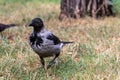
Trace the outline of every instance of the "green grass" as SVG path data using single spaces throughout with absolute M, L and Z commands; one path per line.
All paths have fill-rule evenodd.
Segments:
M 120 40 L 119 36 L 120 36 L 119 32 L 120 30 L 120 20 L 118 16 L 97 20 L 87 17 L 85 19 L 73 20 L 66 20 L 62 22 L 58 20 L 59 12 L 59 1 L 55 0 L 49 1 L 51 0 L 40 0 L 44 2 L 43 5 L 40 1 L 26 0 L 23 5 L 22 2 L 24 0 L 15 1 L 17 0 L 11 0 L 7 1 L 7 2 L 4 0 L 0 0 L 0 4 L 4 5 L 0 5 L 0 21 L 4 23 L 17 23 L 21 24 L 17 27 L 12 28 L 8 29 L 3 32 L 3 36 L 0 36 L 0 80 L 119 80 L 120 78 Z M 32 30 L 32 29 L 27 26 L 30 21 L 30 20 L 35 17 L 41 17 L 43 20 L 45 24 L 47 29 L 48 29 L 58 36 L 59 36 L 61 40 L 69 41 L 73 41 L 76 43 L 68 45 L 67 45 L 63 47 L 61 54 L 57 60 L 56 59 L 56 64 L 46 71 L 45 72 L 43 68 L 41 68 L 41 64 L 39 60 L 39 58 L 30 47 L 27 41 L 28 37 L 28 36 Z M 46 58 L 46 64 L 48 64 L 51 59 L 52 58 Z M 6 6 L 2 3 L 6 2 Z
M 48 3 L 60 3 L 60 0 L 0 0 L 0 4 L 8 4 L 21 3 L 22 5 L 27 3 L 28 2 L 35 2 Z
M 114 8 L 113 6 L 113 11 L 118 14 L 120 13 L 120 1 L 118 0 L 113 0 L 113 4 Z

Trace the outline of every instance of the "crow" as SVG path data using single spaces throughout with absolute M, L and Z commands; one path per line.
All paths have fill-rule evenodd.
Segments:
M 0 23 L 0 32 L 2 32 L 6 29 L 8 28 L 17 26 L 17 24 L 6 24 Z
M 66 44 L 72 43 L 74 42 L 70 42 L 62 41 L 56 36 L 46 29 L 43 22 L 41 18 L 35 18 L 33 19 L 32 20 L 29 25 L 31 28 L 31 26 L 33 27 L 33 31 L 32 32 L 29 36 L 28 40 L 30 45 L 34 52 L 35 51 L 37 53 L 40 59 L 41 63 L 44 69 L 45 67 L 45 63 L 44 58 L 49 57 L 55 56 L 54 57 L 49 63 L 47 67 L 47 69 L 51 67 L 51 64 L 52 66 L 55 62 L 55 60 L 60 54 L 62 46 Z

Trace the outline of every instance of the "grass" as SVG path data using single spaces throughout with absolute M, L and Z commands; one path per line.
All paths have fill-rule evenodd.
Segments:
M 75 20 L 66 20 L 62 22 L 61 23 L 58 19 L 59 13 L 59 2 L 55 0 L 51 0 L 54 2 L 50 2 L 50 0 L 32 1 L 34 0 L 26 0 L 26 2 L 22 3 L 23 0 L 15 1 L 17 0 L 9 0 L 8 2 L 1 0 L 0 1 L 0 18 L 0 22 L 5 23 L 17 23 L 21 24 L 17 27 L 8 29 L 3 32 L 3 37 L 0 36 L 0 80 L 119 80 L 120 78 L 120 43 L 119 33 L 120 29 L 120 21 L 119 17 L 111 17 L 97 20 L 87 17 L 83 19 Z M 50 68 L 49 70 L 45 71 L 41 68 L 41 63 L 39 62 L 39 58 L 30 47 L 28 44 L 27 40 L 28 36 L 32 30 L 32 29 L 27 26 L 30 21 L 30 20 L 35 17 L 41 17 L 44 21 L 47 29 L 48 29 L 58 36 L 59 36 L 61 40 L 69 41 L 73 41 L 76 43 L 69 45 L 65 46 L 62 50 L 61 54 L 55 65 Z M 46 59 L 46 64 L 50 61 L 50 57 Z M 7 4 L 2 4 L 5 3 Z

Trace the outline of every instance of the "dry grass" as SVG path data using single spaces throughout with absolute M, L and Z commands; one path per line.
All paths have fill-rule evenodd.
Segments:
M 42 3 L 37 1 L 37 2 L 33 1 L 35 2 L 26 2 L 26 4 L 22 5 L 21 3 L 17 3 L 13 4 L 13 3 L 5 5 L 0 5 L 1 10 L 0 15 L 0 22 L 7 23 L 18 23 L 21 25 L 17 27 L 5 30 L 3 33 L 3 37 L 0 36 L 0 80 L 8 80 L 6 79 L 13 80 L 120 80 L 120 32 L 119 34 L 120 28 L 120 19 L 117 17 L 111 17 L 97 20 L 92 18 L 87 17 L 83 19 L 75 20 L 66 20 L 62 22 L 61 23 L 58 19 L 59 13 L 59 5 L 54 3 L 47 4 L 49 3 L 42 4 Z M 26 25 L 30 22 L 30 20 L 35 17 L 41 17 L 44 21 L 47 29 L 48 29 L 58 36 L 59 36 L 61 40 L 72 41 L 76 42 L 75 43 L 64 47 L 60 56 L 55 66 L 54 66 L 46 72 L 41 68 L 40 69 L 41 64 L 40 64 L 38 56 L 34 53 L 28 44 L 27 41 L 28 35 L 33 30 Z M 46 59 L 47 63 L 50 59 Z

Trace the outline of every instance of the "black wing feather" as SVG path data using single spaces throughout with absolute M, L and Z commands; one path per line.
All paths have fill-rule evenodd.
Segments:
M 36 38 L 36 37 L 31 35 L 30 37 L 30 41 L 32 44 L 33 45 L 34 45 Z
M 61 42 L 57 36 L 56 38 L 56 36 L 52 34 L 50 35 L 46 38 L 53 41 L 55 45 L 60 43 Z
M 36 40 L 36 45 L 42 45 L 40 44 L 44 42 L 43 41 L 41 37 L 37 37 L 35 33 L 34 32 L 34 37 L 32 34 L 30 37 L 30 41 L 32 44 L 33 46 L 35 43 Z

